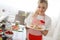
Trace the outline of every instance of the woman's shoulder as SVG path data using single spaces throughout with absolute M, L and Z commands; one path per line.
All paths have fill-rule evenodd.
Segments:
M 47 15 L 44 17 L 49 20 L 50 21 L 51 21 L 51 17 L 50 17 Z

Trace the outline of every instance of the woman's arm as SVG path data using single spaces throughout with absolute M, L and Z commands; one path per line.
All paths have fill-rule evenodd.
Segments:
M 47 35 L 48 31 L 49 30 L 45 30 L 40 32 L 45 36 Z
M 51 18 L 49 16 L 46 21 L 47 23 L 45 27 L 45 30 L 43 31 L 40 32 L 45 36 L 47 35 L 50 30 L 51 26 Z

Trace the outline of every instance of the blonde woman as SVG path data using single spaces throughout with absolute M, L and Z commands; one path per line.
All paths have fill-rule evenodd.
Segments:
M 51 24 L 51 18 L 45 14 L 45 12 L 48 6 L 48 4 L 46 0 L 39 0 L 38 3 L 38 7 L 35 13 L 30 15 L 29 17 L 25 19 L 25 21 L 27 28 L 29 28 L 27 31 L 27 40 L 42 40 L 42 35 L 46 36 L 48 32 L 49 28 Z M 42 29 L 43 29 L 43 30 L 42 31 Z

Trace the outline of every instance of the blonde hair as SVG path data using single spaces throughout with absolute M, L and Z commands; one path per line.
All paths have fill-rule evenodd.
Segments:
M 48 4 L 47 0 L 39 0 L 38 3 L 38 4 L 42 3 L 46 3 L 47 7 L 48 5 Z

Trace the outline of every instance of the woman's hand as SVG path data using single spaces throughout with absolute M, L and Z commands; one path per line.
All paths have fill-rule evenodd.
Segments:
M 42 27 L 37 25 L 31 25 L 30 28 L 35 30 L 42 31 L 43 31 Z
M 45 36 L 47 35 L 48 31 L 49 30 L 45 30 L 40 32 Z

